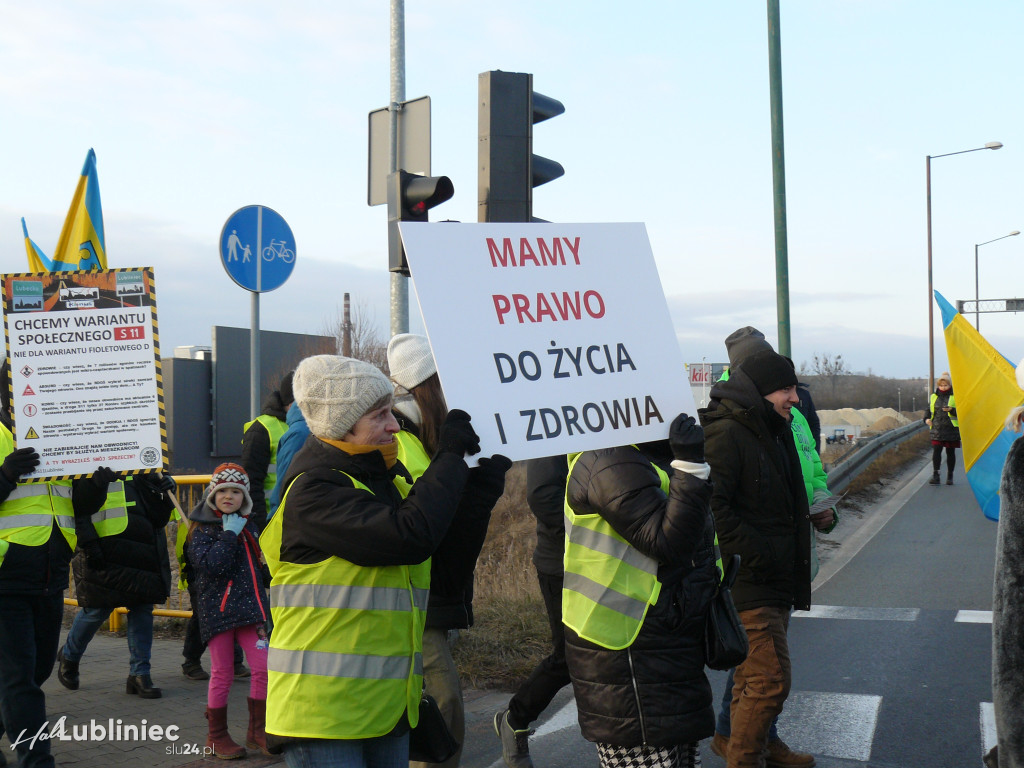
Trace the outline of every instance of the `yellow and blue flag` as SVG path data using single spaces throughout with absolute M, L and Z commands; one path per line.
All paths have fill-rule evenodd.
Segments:
M 30 272 L 56 272 L 98 269 L 107 270 L 102 212 L 96 165 L 96 156 L 94 150 L 90 148 L 52 259 L 48 258 L 30 238 L 23 218 L 22 222 Z
M 999 488 L 1002 469 L 1008 450 L 1018 435 L 1004 428 L 1004 422 L 1010 410 L 1024 402 L 1024 393 L 1017 383 L 1014 365 L 987 342 L 984 337 L 936 290 L 935 299 L 941 311 L 950 373 L 953 381 L 959 427 L 968 482 L 985 516 L 993 520 L 999 519 Z

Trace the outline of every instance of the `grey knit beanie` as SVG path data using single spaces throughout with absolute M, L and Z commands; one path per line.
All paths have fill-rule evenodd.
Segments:
M 436 367 L 428 340 L 425 336 L 413 334 L 399 334 L 392 338 L 387 347 L 387 358 L 392 380 L 407 390 L 411 390 L 437 372 Z
M 772 350 L 771 344 L 766 341 L 763 333 L 751 326 L 746 326 L 733 332 L 725 339 L 725 343 L 729 357 L 730 367 L 734 367 L 742 363 L 744 359 L 759 351 Z
M 374 366 L 363 361 L 336 355 L 318 355 L 304 359 L 295 370 L 293 385 L 295 400 L 311 432 L 318 437 L 342 441 L 357 422 L 376 403 L 386 396 L 393 396 L 393 386 L 386 376 Z

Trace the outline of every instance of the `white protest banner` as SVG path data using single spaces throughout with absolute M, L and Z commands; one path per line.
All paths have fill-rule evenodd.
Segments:
M 673 418 L 682 411 L 695 415 L 695 405 L 644 224 L 402 223 L 400 228 L 416 292 L 448 405 L 470 412 L 485 455 L 499 453 L 518 460 L 666 438 Z
M 10 368 L 15 446 L 36 448 L 42 462 L 29 479 L 61 479 L 90 474 L 103 465 L 120 472 L 161 470 L 165 464 L 166 442 L 153 270 L 149 268 L 3 275 L 4 320 Z

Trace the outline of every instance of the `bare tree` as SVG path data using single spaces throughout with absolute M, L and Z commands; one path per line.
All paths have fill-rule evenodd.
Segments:
M 827 353 L 814 353 L 812 360 L 811 370 L 813 374 L 821 377 L 827 379 L 830 383 L 833 395 L 835 394 L 837 379 L 838 377 L 851 374 L 851 372 L 840 354 L 834 355 Z
M 365 302 L 356 302 L 351 312 L 348 329 L 351 346 L 351 357 L 368 362 L 382 370 L 385 374 L 389 373 L 387 362 L 387 350 L 388 340 L 380 330 L 373 313 L 367 309 Z M 334 318 L 326 320 L 321 333 L 333 336 L 337 339 L 338 350 L 344 349 L 346 330 L 346 320 L 343 310 L 338 307 Z

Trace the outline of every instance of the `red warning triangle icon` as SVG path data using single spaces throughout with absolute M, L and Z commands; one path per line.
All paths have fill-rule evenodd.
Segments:
M 23 390 L 23 396 L 33 395 L 34 397 L 35 393 L 30 386 L 26 385 L 24 392 Z

